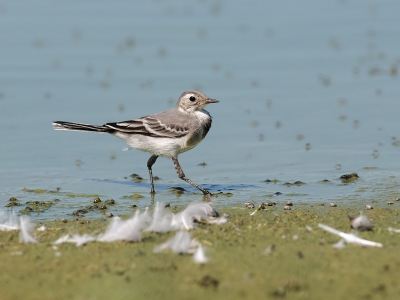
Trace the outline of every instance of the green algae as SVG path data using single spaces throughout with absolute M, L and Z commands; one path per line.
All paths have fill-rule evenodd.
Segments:
M 97 194 L 78 194 L 67 192 L 69 193 L 62 193 L 62 195 L 64 195 L 70 198 L 96 198 L 101 196 Z
M 131 199 L 138 200 L 144 198 L 144 196 L 136 193 L 133 194 L 128 196 L 123 196 L 120 198 L 125 199 Z
M 48 193 L 48 191 L 44 189 L 33 189 L 23 188 L 23 191 L 26 192 L 30 193 L 41 194 Z
M 30 215 L 32 212 L 41 213 L 49 209 L 53 204 L 53 202 L 57 202 L 58 198 L 53 201 L 29 201 L 25 202 L 26 207 L 20 210 L 19 213 L 21 215 Z M 13 208 L 17 206 L 21 206 L 24 205 L 15 198 L 16 197 L 12 197 L 8 200 L 10 201 L 4 206 L 7 208 Z
M 105 218 L 95 219 L 43 222 L 48 230 L 34 233 L 41 243 L 35 244 L 19 244 L 18 232 L 0 232 L 0 278 L 3 299 L 132 299 L 136 298 L 170 299 L 347 299 L 350 295 L 357 299 L 396 299 L 400 291 L 397 278 L 400 274 L 400 235 L 388 232 L 388 227 L 400 228 L 399 210 L 392 205 L 388 208 L 379 208 L 363 212 L 373 221 L 374 231 L 359 233 L 360 237 L 383 243 L 383 248 L 364 248 L 352 245 L 340 250 L 335 249 L 331 246 L 340 239 L 319 229 L 316 224 L 323 223 L 346 232 L 350 232 L 350 224 L 347 216 L 359 214 L 358 206 L 333 207 L 304 204 L 295 205 L 295 210 L 285 212 L 280 205 L 251 215 L 251 210 L 240 208 L 221 209 L 219 213 L 228 213 L 230 217 L 228 223 L 217 225 L 201 223 L 191 232 L 193 237 L 200 241 L 206 249 L 206 254 L 210 260 L 206 265 L 196 265 L 188 255 L 179 255 L 169 252 L 153 253 L 154 247 L 164 242 L 176 233 L 172 232 L 165 234 L 143 233 L 141 242 L 90 243 L 81 248 L 71 244 L 63 244 L 55 247 L 51 244 L 62 235 L 72 232 L 99 234 L 104 231 L 109 221 Z M 172 207 L 173 212 L 179 211 L 184 207 Z
M 213 198 L 218 198 L 220 196 L 228 197 L 232 197 L 233 195 L 233 193 L 229 192 L 221 192 L 223 191 L 216 193 L 213 194 Z
M 34 211 L 37 213 L 41 213 L 45 211 L 50 208 L 53 204 L 53 202 L 51 201 L 27 201 L 25 204 L 32 210 L 30 211 Z M 23 210 L 20 211 L 21 214 L 25 214 L 27 213 L 23 213 Z
M 6 208 L 14 208 L 15 206 L 19 206 L 23 205 L 18 201 L 18 199 L 14 197 L 11 197 L 8 202 L 10 202 L 5 205 Z
M 20 206 L 23 205 L 19 202 L 15 201 L 16 202 L 11 202 L 6 204 L 5 207 L 8 208 L 12 208 L 16 206 Z
M 94 194 L 90 194 L 80 193 L 82 194 L 77 193 L 67 192 L 63 192 L 58 189 L 57 190 L 53 190 L 39 189 L 40 188 L 34 189 L 29 189 L 25 187 L 23 190 L 24 192 L 36 194 L 57 194 L 71 198 L 94 198 L 99 197 L 102 195 Z
M 354 182 L 359 179 L 359 177 L 357 173 L 353 173 L 349 174 L 345 174 L 340 177 L 340 178 L 343 184 L 344 182 L 345 184 Z
M 105 201 L 105 204 L 110 205 L 115 205 L 116 204 L 115 200 L 111 199 L 109 199 Z

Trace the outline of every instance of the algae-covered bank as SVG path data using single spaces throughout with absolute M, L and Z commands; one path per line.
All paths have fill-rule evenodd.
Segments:
M 348 245 L 340 250 L 333 247 L 341 238 L 319 229 L 318 224 L 322 223 L 345 232 L 351 232 L 348 215 L 359 215 L 359 207 L 331 207 L 327 205 L 310 204 L 294 205 L 289 211 L 278 205 L 255 211 L 242 207 L 225 208 L 219 211 L 229 217 L 227 222 L 222 224 L 197 223 L 194 229 L 190 231 L 192 237 L 203 245 L 208 262 L 201 264 L 194 263 L 191 255 L 174 253 L 168 250 L 155 253 L 154 248 L 174 236 L 176 232 L 160 233 L 143 232 L 140 242 L 92 242 L 80 247 L 70 243 L 54 245 L 54 241 L 66 233 L 97 234 L 104 231 L 110 222 L 108 218 L 91 220 L 82 219 L 47 222 L 35 226 L 45 225 L 45 231 L 34 231 L 33 235 L 39 242 L 35 244 L 19 243 L 19 231 L 0 231 L 1 299 L 283 299 L 397 299 L 400 292 L 398 281 L 400 274 L 399 235 L 387 228 L 400 228 L 398 201 L 386 207 L 363 211 L 373 224 L 373 230 L 360 232 L 359 237 L 384 244 L 382 248 Z M 172 207 L 167 209 L 178 211 L 183 208 Z

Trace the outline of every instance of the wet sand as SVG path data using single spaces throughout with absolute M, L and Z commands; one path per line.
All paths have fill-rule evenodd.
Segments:
M 193 237 L 202 243 L 210 262 L 203 265 L 195 264 L 190 255 L 181 255 L 166 251 L 154 254 L 153 249 L 175 234 L 143 233 L 141 242 L 136 243 L 122 242 L 105 243 L 93 242 L 81 247 L 70 244 L 62 244 L 54 247 L 53 242 L 66 233 L 85 233 L 98 234 L 104 231 L 110 220 L 106 218 L 88 219 L 81 217 L 64 222 L 60 220 L 41 223 L 35 222 L 36 227 L 42 224 L 46 225 L 47 231 L 35 231 L 39 244 L 20 244 L 18 231 L 0 232 L 0 263 L 2 271 L 0 277 L 3 299 L 125 299 L 129 298 L 200 299 L 343 299 L 351 297 L 355 299 L 396 299 L 400 291 L 397 280 L 400 274 L 399 235 L 388 231 L 388 227 L 399 228 L 399 203 L 389 196 L 371 210 L 364 210 L 366 202 L 344 205 L 340 204 L 336 207 L 313 203 L 294 204 L 290 210 L 284 210 L 285 201 L 251 215 L 254 209 L 248 209 L 244 206 L 219 208 L 219 213 L 228 213 L 230 217 L 227 223 L 218 225 L 199 223 L 191 233 Z M 365 248 L 349 244 L 343 250 L 331 247 L 341 239 L 317 227 L 322 223 L 346 232 L 351 232 L 348 215 L 357 216 L 361 210 L 373 222 L 373 230 L 359 233 L 361 238 L 383 243 L 383 248 Z M 184 207 L 174 206 L 168 209 L 174 212 L 181 211 Z M 390 197 L 395 204 L 386 204 Z

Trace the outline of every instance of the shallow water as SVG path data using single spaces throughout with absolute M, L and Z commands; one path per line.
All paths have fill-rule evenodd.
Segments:
M 0 5 L 0 19 L 2 42 L 0 50 L 0 112 L 1 132 L 0 205 L 4 208 L 10 197 L 16 197 L 23 205 L 14 209 L 19 212 L 27 201 L 60 201 L 44 212 L 31 214 L 32 218 L 40 220 L 71 217 L 73 211 L 90 205 L 96 194 L 103 200 L 112 198 L 118 203 L 107 210 L 115 214 L 129 213 L 133 204 L 141 208 L 151 204 L 146 164 L 149 154 L 136 151 L 120 151 L 127 146 L 115 137 L 85 133 L 52 131 L 51 121 L 62 120 L 97 124 L 134 118 L 173 107 L 181 92 L 188 89 L 198 89 L 222 102 L 206 107 L 214 118 L 213 127 L 204 141 L 194 149 L 180 156 L 182 168 L 190 179 L 214 192 L 233 193 L 233 196 L 220 195 L 215 198 L 216 205 L 241 205 L 246 201 L 260 202 L 272 198 L 278 201 L 314 202 L 348 201 L 355 198 L 378 199 L 382 188 L 398 186 L 400 141 L 398 114 L 400 110 L 399 94 L 400 34 L 397 12 L 400 4 L 394 1 L 352 3 L 347 1 L 310 1 L 298 6 L 270 1 L 257 1 L 252 5 L 218 1 L 181 1 L 177 2 L 147 1 L 143 3 L 71 2 L 31 1 L 27 3 L 7 2 Z M 161 158 L 154 166 L 154 174 L 162 179 L 155 182 L 156 200 L 180 205 L 203 198 L 192 187 L 177 178 L 172 162 Z M 361 178 L 352 184 L 342 184 L 339 176 L 356 171 Z M 187 191 L 182 196 L 170 191 L 170 187 L 182 187 Z M 128 178 L 131 173 L 138 173 L 144 181 L 137 183 Z M 302 181 L 304 185 L 287 187 L 284 183 Z M 24 188 L 46 190 L 40 193 L 23 191 Z M 130 194 L 139 194 L 144 198 L 126 199 Z M 264 183 L 266 179 L 278 179 L 276 183 Z M 48 193 L 59 188 L 59 194 Z M 95 216 L 97 211 L 86 215 Z

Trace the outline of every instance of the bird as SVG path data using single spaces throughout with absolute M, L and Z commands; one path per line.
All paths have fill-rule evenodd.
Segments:
M 210 197 L 211 193 L 187 178 L 180 165 L 178 159 L 178 155 L 195 147 L 205 138 L 211 127 L 212 122 L 212 118 L 208 111 L 204 109 L 206 105 L 219 102 L 219 100 L 209 98 L 204 93 L 193 90 L 189 90 L 182 93 L 178 99 L 176 106 L 171 109 L 157 113 L 126 121 L 107 123 L 103 125 L 97 125 L 60 121 L 54 121 L 53 126 L 55 130 L 87 131 L 88 132 L 107 133 L 117 137 L 125 141 L 132 148 L 151 153 L 152 155 L 147 162 L 147 166 L 149 174 L 151 187 L 150 194 L 155 195 L 154 182 L 152 168 L 158 157 L 172 158 L 178 177 L 200 190 L 206 196 Z

